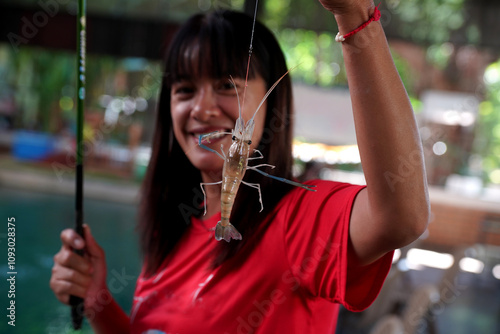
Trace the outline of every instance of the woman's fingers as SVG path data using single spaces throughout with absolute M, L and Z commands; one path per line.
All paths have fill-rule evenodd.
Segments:
M 54 279 L 59 280 L 66 281 L 83 287 L 87 287 L 91 284 L 92 278 L 90 275 L 81 274 L 80 272 L 55 264 L 52 270 Z
M 77 254 L 72 250 L 77 249 L 83 249 L 85 246 L 85 240 L 72 229 L 66 229 L 61 232 L 61 236 L 62 246 L 60 250 L 54 257 L 54 265 L 52 269 L 52 275 L 50 281 L 50 286 L 57 298 L 63 303 L 68 304 L 70 295 L 85 298 L 88 289 L 92 281 L 91 272 L 92 274 L 92 265 L 88 258 Z
M 69 247 L 75 249 L 83 249 L 85 246 L 85 242 L 84 240 L 75 230 L 71 229 L 66 229 L 61 232 L 61 233 L 60 237 L 63 244 L 63 246 Z
M 78 297 L 85 298 L 87 290 L 92 282 L 91 276 L 83 274 L 77 271 L 60 265 L 56 263 L 52 269 L 52 276 L 50 282 L 50 286 L 58 299 L 65 304 L 69 304 L 69 296 L 73 295 Z
M 88 226 L 84 224 L 83 228 L 84 232 L 84 239 L 72 229 L 67 229 L 61 232 L 62 247 L 54 257 L 54 264 L 50 281 L 50 286 L 59 301 L 68 305 L 71 295 L 83 298 L 90 303 L 94 300 L 96 293 L 106 288 L 106 269 L 105 254 L 103 250 L 94 239 Z M 85 250 L 83 256 L 79 255 L 74 252 L 75 249 L 81 249 Z
M 103 259 L 104 257 L 104 252 L 103 250 L 98 244 L 91 233 L 90 227 L 86 224 L 84 224 L 83 227 L 85 239 L 86 249 L 90 256 L 97 259 Z
M 50 285 L 57 299 L 63 303 L 69 305 L 69 300 L 71 295 L 79 297 L 84 299 L 86 295 L 87 289 L 81 286 L 76 285 L 66 281 L 58 280 L 51 278 Z
M 83 274 L 90 274 L 92 270 L 90 262 L 85 258 L 73 252 L 71 248 L 63 246 L 59 252 L 54 256 L 54 263 L 64 267 L 70 268 L 75 270 Z

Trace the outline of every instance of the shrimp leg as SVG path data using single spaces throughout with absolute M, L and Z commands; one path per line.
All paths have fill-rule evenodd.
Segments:
M 261 205 L 261 210 L 258 212 L 262 212 L 264 208 L 263 206 L 262 197 L 261 191 L 260 184 L 256 183 L 250 183 L 243 181 L 241 182 L 246 185 L 257 189 L 259 194 L 259 201 Z
M 251 166 L 247 166 L 247 170 L 249 168 L 256 168 L 265 167 L 269 167 L 274 169 L 275 167 L 274 165 L 266 164 L 258 164 L 260 165 Z
M 207 211 L 206 204 L 207 203 L 206 199 L 206 195 L 205 191 L 203 187 L 205 185 L 213 185 L 222 184 L 222 179 L 221 181 L 210 183 L 200 183 L 200 185 L 202 192 L 204 196 L 204 215 L 205 215 Z
M 254 153 L 258 153 L 258 156 L 253 157 L 249 157 L 248 160 L 251 160 L 260 159 L 264 158 L 263 154 L 258 150 L 256 149 L 255 148 Z

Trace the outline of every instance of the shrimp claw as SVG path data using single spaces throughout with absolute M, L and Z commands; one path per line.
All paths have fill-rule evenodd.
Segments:
M 224 132 L 216 131 L 214 132 L 199 136 L 198 145 L 202 148 L 218 155 L 221 159 L 225 160 L 225 154 L 223 150 L 221 144 L 221 150 L 222 154 L 211 148 L 203 144 L 202 141 L 204 140 L 210 143 L 210 139 L 215 136 L 218 136 L 222 134 L 232 134 L 229 132 Z
M 219 221 L 216 226 L 215 229 L 215 237 L 217 241 L 219 241 L 223 239 L 227 242 L 230 242 L 231 239 L 239 240 L 243 239 L 241 235 L 233 225 L 229 223 L 229 225 L 225 226 L 222 225 L 221 221 Z

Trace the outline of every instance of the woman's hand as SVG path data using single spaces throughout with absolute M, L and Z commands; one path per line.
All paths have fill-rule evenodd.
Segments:
M 107 290 L 106 283 L 106 265 L 104 252 L 94 239 L 88 226 L 84 224 L 84 232 L 85 240 L 78 235 L 73 229 L 65 229 L 61 234 L 62 246 L 60 250 L 54 257 L 54 264 L 50 281 L 50 286 L 59 301 L 69 305 L 70 294 L 85 299 L 85 308 L 91 308 L 96 301 L 97 296 Z M 72 249 L 85 249 L 85 254 L 83 257 L 75 253 Z
M 365 12 L 369 9 L 374 7 L 373 0 L 319 0 L 323 7 L 335 15 L 347 15 L 353 13 L 357 13 L 360 11 Z
M 341 34 L 345 34 L 360 26 L 363 23 L 367 21 L 374 10 L 375 6 L 373 0 L 319 0 L 323 7 L 334 14 L 336 20 Z

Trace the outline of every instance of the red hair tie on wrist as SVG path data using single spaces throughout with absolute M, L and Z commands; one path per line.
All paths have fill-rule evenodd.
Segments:
M 337 42 L 341 42 L 345 41 L 345 39 L 351 36 L 365 28 L 367 25 L 373 21 L 377 21 L 380 20 L 381 16 L 381 11 L 377 8 L 381 5 L 379 3 L 379 5 L 375 7 L 374 13 L 370 16 L 368 20 L 357 28 L 350 32 L 344 35 L 342 35 L 338 32 L 335 38 L 336 43 Z

